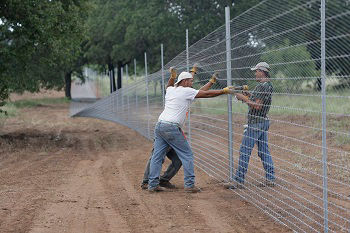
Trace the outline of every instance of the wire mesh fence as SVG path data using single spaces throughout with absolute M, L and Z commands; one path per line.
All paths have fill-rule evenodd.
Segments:
M 168 70 L 172 65 L 180 73 L 197 62 L 198 68 L 193 87 L 198 89 L 205 84 L 214 72 L 218 72 L 219 80 L 211 89 L 221 89 L 231 82 L 233 86 L 248 85 L 251 90 L 257 85 L 254 74 L 250 69 L 261 61 L 269 62 L 271 69 L 271 82 L 274 90 L 269 115 L 270 126 L 269 133 L 269 146 L 273 161 L 276 175 L 276 187 L 260 187 L 260 183 L 265 179 L 265 172 L 258 151 L 258 146 L 254 148 L 250 157 L 248 172 L 245 179 L 245 188 L 231 190 L 247 200 L 279 222 L 298 232 L 350 232 L 350 103 L 350 0 L 323 1 L 319 0 L 264 0 L 254 7 L 235 18 L 194 44 L 174 58 L 159 71 L 152 74 L 147 74 L 147 69 L 142 79 L 133 78 L 121 89 L 79 111 L 73 111 L 73 116 L 90 117 L 113 121 L 130 127 L 149 139 L 153 139 L 154 127 L 164 106 L 164 85 L 170 76 Z M 247 123 L 248 106 L 230 96 L 222 96 L 210 99 L 197 99 L 192 105 L 188 120 L 183 128 L 187 135 L 194 153 L 196 166 L 219 182 L 231 182 L 236 171 L 244 128 Z

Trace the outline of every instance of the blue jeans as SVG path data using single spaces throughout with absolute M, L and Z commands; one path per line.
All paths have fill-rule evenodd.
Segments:
M 244 137 L 243 135 L 242 143 L 240 149 L 240 154 L 238 168 L 236 172 L 235 180 L 240 183 L 244 183 L 244 179 L 247 172 L 250 156 L 255 143 L 257 143 L 258 149 L 258 155 L 262 161 L 263 165 L 266 175 L 266 179 L 273 181 L 275 180 L 274 172 L 274 168 L 272 158 L 269 151 L 268 144 L 268 140 L 269 120 L 264 120 L 264 122 L 253 124 L 248 124 L 248 126 L 244 132 Z
M 173 124 L 158 122 L 155 127 L 155 134 L 154 151 L 151 160 L 149 178 L 149 189 L 154 188 L 159 185 L 159 178 L 162 166 L 166 151 L 169 147 L 173 148 L 181 161 L 183 166 L 184 172 L 184 187 L 193 187 L 195 182 L 193 153 L 179 126 Z
M 160 182 L 169 182 L 177 173 L 181 167 L 182 165 L 181 161 L 178 157 L 174 150 L 171 148 L 168 152 L 167 150 L 166 156 L 171 160 L 171 164 L 169 165 L 167 169 L 161 177 L 160 175 Z M 144 184 L 148 184 L 148 182 L 150 167 L 151 160 L 153 153 L 153 148 L 149 159 L 146 166 L 142 183 Z

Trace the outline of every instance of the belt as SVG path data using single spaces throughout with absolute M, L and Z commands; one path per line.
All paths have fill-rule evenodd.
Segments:
M 158 121 L 158 123 L 161 123 L 173 125 L 178 127 L 181 128 L 180 124 L 179 123 L 171 122 L 163 120 L 159 120 L 161 121 Z

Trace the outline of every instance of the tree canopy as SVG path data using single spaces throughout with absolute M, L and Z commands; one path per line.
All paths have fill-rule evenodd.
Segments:
M 185 30 L 189 29 L 189 43 L 193 44 L 220 26 L 224 24 L 225 13 L 224 9 L 227 5 L 231 7 L 231 18 L 238 16 L 260 2 L 259 0 L 218 0 L 214 1 L 200 0 L 80 0 L 4 0 L 0 2 L 0 99 L 6 99 L 9 92 L 37 91 L 41 88 L 61 88 L 65 86 L 69 88 L 72 73 L 77 72 L 86 64 L 98 65 L 102 69 L 114 70 L 117 66 L 120 77 L 120 68 L 129 63 L 132 71 L 134 57 L 138 60 L 138 65 L 143 66 L 144 52 L 148 53 L 149 73 L 160 69 L 160 43 L 164 44 L 164 58 L 165 64 L 185 49 Z M 318 4 L 312 4 L 305 11 L 301 11 L 295 20 L 286 17 L 253 31 L 244 32 L 245 28 L 249 28 L 249 20 L 234 20 L 232 25 L 234 29 L 242 28 L 242 32 L 239 37 L 234 43 L 248 44 L 250 40 L 258 41 L 272 34 L 277 34 L 286 29 L 283 25 L 296 26 L 302 21 L 317 20 L 318 14 L 308 12 L 318 12 Z M 303 40 L 308 40 L 312 41 L 319 37 L 319 24 L 302 35 L 294 36 L 284 33 L 271 44 L 265 40 L 264 45 L 266 49 L 285 45 L 287 38 L 290 45 L 296 44 Z M 347 44 L 349 37 L 340 37 L 327 42 L 327 53 L 332 54 L 341 54 L 342 50 L 349 50 L 342 45 Z M 343 66 L 338 66 L 337 57 L 327 63 L 327 68 L 330 72 L 340 74 L 348 74 L 349 65 L 347 60 L 342 60 Z M 327 33 L 338 34 L 345 30 L 347 25 L 335 18 L 328 21 Z M 342 0 L 327 1 L 329 12 L 335 13 L 348 6 Z M 237 57 L 264 49 L 258 46 L 246 46 L 240 50 L 234 50 Z M 312 58 L 319 56 L 317 49 L 306 46 L 303 50 L 306 58 L 310 52 Z M 276 8 L 274 14 L 290 8 L 290 4 L 296 1 L 279 0 L 287 4 L 280 4 L 282 8 Z M 256 14 L 253 22 L 258 22 L 266 18 L 266 14 Z M 242 59 L 232 63 L 233 67 L 240 67 L 246 61 Z M 263 3 L 257 12 L 270 12 Z M 320 64 L 316 63 L 317 70 Z
M 28 0 L 5 0 L 0 2 L 0 79 L 2 88 L 2 92 L 21 92 L 27 90 L 32 92 L 37 91 L 41 88 L 61 88 L 65 85 L 64 78 L 64 74 L 74 69 L 81 54 L 81 45 L 85 39 L 85 26 L 84 22 L 87 16 L 88 4 L 83 0 L 68 0 L 52 1 L 42 0 L 38 1 Z

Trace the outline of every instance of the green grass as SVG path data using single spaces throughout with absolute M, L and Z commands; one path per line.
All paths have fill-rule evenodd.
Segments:
M 320 116 L 322 111 L 322 98 L 319 96 L 312 96 L 315 95 L 319 95 L 319 93 L 308 93 L 309 96 L 304 96 L 296 95 L 292 96 L 278 95 L 274 95 L 272 101 L 272 105 L 270 109 L 269 115 L 299 115 Z M 327 93 L 326 103 L 326 107 L 327 113 L 333 113 L 342 115 L 349 114 L 350 110 L 349 102 L 350 98 L 349 92 L 339 92 L 335 93 Z M 212 99 L 206 99 L 196 100 L 193 110 L 208 114 L 220 114 L 227 113 L 227 101 L 226 97 L 219 97 Z M 239 101 L 232 101 L 232 108 L 234 113 L 246 113 L 248 110 L 247 104 L 243 104 Z
M 22 108 L 27 108 L 52 104 L 58 104 L 69 103 L 69 101 L 67 98 L 63 97 L 64 98 L 47 98 L 37 99 L 21 100 L 10 102 L 9 102 L 4 106 L 1 109 L 7 112 L 7 115 L 0 113 L 0 121 L 4 121 L 4 119 L 15 116 L 18 114 L 18 110 Z
M 71 102 L 67 98 L 63 97 L 64 98 L 46 98 L 38 99 L 20 100 L 8 103 L 6 106 L 8 105 L 12 105 L 17 108 L 22 108 L 33 107 L 51 104 L 60 104 L 67 103 Z

